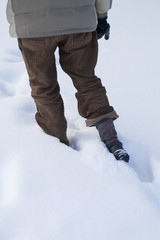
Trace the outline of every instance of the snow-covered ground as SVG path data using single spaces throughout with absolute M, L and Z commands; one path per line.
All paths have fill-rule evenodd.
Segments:
M 159 81 L 160 73 L 159 63 L 160 59 L 160 17 L 159 13 L 160 5 L 159 1 L 139 0 L 132 1 L 124 0 L 115 2 L 109 16 L 111 27 L 111 37 L 109 41 L 101 40 L 99 44 L 99 57 L 96 72 L 102 79 L 103 83 L 106 87 L 110 101 L 120 116 L 115 123 L 120 138 L 123 142 L 131 157 L 129 164 L 122 162 L 117 162 L 100 141 L 96 129 L 86 127 L 84 119 L 78 115 L 75 97 L 75 91 L 69 78 L 62 71 L 58 63 L 58 54 L 57 58 L 57 65 L 62 93 L 65 105 L 65 112 L 68 123 L 68 136 L 73 147 L 71 148 L 59 143 L 57 139 L 43 133 L 34 120 L 35 108 L 30 92 L 27 75 L 22 58 L 17 46 L 17 40 L 9 38 L 8 25 L 5 15 L 5 8 L 6 0 L 0 2 L 0 24 L 1 28 L 0 49 L 0 107 L 1 111 L 0 118 L 0 240 L 134 240 L 159 240 L 160 234 L 160 149 L 159 144 L 160 126 L 160 115 L 159 100 L 160 85 Z

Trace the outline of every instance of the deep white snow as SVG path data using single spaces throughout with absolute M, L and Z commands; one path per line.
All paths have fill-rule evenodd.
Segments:
M 125 0 L 114 2 L 113 7 L 109 14 L 109 21 L 111 25 L 111 37 L 109 41 L 99 40 L 99 56 L 96 73 L 102 80 L 107 90 L 110 101 L 120 116 L 115 123 L 119 136 L 131 157 L 129 164 L 122 162 L 117 162 L 101 142 L 95 128 L 86 128 L 84 119 L 77 113 L 77 104 L 74 96 L 75 92 L 70 79 L 62 71 L 58 62 L 58 56 L 56 52 L 58 76 L 65 105 L 65 112 L 68 123 L 68 135 L 72 148 L 63 145 L 55 138 L 47 135 L 37 126 L 34 116 L 36 110 L 30 92 L 28 78 L 22 58 L 17 46 L 17 41 L 9 37 L 5 11 L 6 0 L 0 2 L 0 27 L 1 31 L 0 44 L 0 172 L 0 240 L 148 240 L 159 240 L 160 236 L 160 149 L 159 145 L 160 127 L 160 115 L 159 100 L 160 85 L 159 81 L 160 73 L 159 63 L 160 59 L 160 17 L 159 13 L 160 5 L 159 1 L 139 0 L 131 1 Z

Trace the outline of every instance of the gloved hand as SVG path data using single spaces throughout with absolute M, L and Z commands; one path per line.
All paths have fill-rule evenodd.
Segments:
M 101 39 L 105 34 L 105 39 L 107 40 L 109 39 L 110 31 L 110 26 L 107 21 L 107 17 L 103 18 L 98 18 L 97 31 L 97 35 L 98 39 Z

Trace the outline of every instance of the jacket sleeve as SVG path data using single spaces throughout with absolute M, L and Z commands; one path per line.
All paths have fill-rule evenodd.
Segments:
M 112 0 L 95 0 L 95 6 L 98 18 L 102 18 L 107 16 L 108 9 L 109 10 L 112 6 Z

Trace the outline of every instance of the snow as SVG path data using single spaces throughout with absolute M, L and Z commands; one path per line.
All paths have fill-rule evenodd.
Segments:
M 122 162 L 117 162 L 101 142 L 95 128 L 86 128 L 84 119 L 78 115 L 75 97 L 75 90 L 68 76 L 63 73 L 58 62 L 58 54 L 56 54 L 58 73 L 61 90 L 65 105 L 65 112 L 68 124 L 68 134 L 72 147 L 68 147 L 60 143 L 56 138 L 47 135 L 37 126 L 34 116 L 36 109 L 30 94 L 28 78 L 22 58 L 17 46 L 17 41 L 9 37 L 5 11 L 6 0 L 0 3 L 1 12 L 0 17 L 1 29 L 0 48 L 0 98 L 1 106 L 0 131 L 0 240 L 48 240 L 52 239 L 61 240 L 122 240 L 126 239 L 133 240 L 160 240 L 160 152 L 159 143 L 160 127 L 159 93 L 160 89 L 159 77 L 160 73 L 159 63 L 160 57 L 160 29 L 158 24 L 160 20 L 159 9 L 160 5 L 159 1 L 127 1 L 115 2 L 109 16 L 111 27 L 111 37 L 109 41 L 99 40 L 99 56 L 96 73 L 102 80 L 106 88 L 110 102 L 121 117 L 115 122 L 119 136 L 131 157 L 129 164 Z

